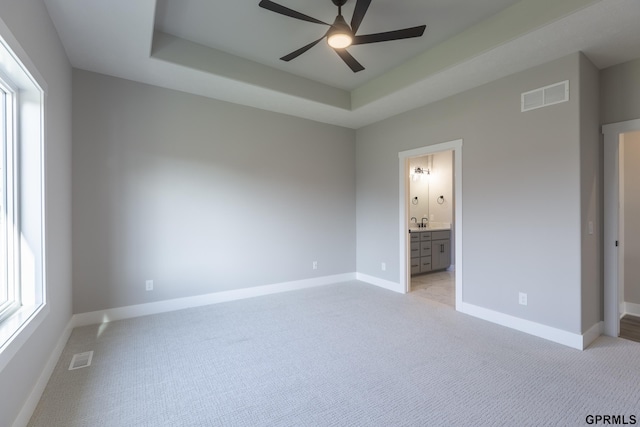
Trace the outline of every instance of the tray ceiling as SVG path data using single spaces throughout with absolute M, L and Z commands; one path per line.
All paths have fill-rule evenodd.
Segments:
M 599 69 L 640 57 L 640 3 L 636 0 L 430 0 L 373 0 L 358 34 L 386 31 L 426 24 L 424 37 L 351 47 L 350 51 L 367 69 L 354 74 L 324 42 L 287 64 L 278 58 L 320 37 L 327 27 L 290 18 L 258 7 L 258 1 L 185 0 L 109 0 L 44 0 L 73 67 L 347 127 L 357 128 L 574 52 L 583 51 Z M 282 0 L 278 3 L 324 21 L 333 22 L 338 9 L 328 0 Z M 349 0 L 342 10 L 348 22 L 356 0 Z

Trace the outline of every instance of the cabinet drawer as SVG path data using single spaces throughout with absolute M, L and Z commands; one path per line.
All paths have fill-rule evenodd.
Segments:
M 421 267 L 420 258 L 412 258 L 411 261 L 411 275 L 419 274 L 421 271 Z
M 413 232 L 415 233 L 410 233 L 410 241 L 413 242 L 419 242 L 420 240 L 420 233 L 417 233 Z
M 432 246 L 432 242 L 430 241 L 425 241 L 420 243 L 420 256 L 423 257 L 427 256 L 431 256 Z
M 430 232 L 421 232 L 420 235 L 420 240 L 423 241 L 430 241 L 432 238 L 432 233 Z
M 410 254 L 410 256 L 411 258 L 420 257 L 421 253 L 420 243 L 419 242 L 417 243 L 411 243 Z
M 422 273 L 431 271 L 432 269 L 431 257 L 421 257 L 420 260 L 420 272 Z M 412 260 L 412 264 L 413 266 L 413 262 Z M 413 268 L 412 266 L 412 270 L 413 272 Z
M 442 230 L 440 231 L 433 231 L 432 234 L 432 240 L 443 239 L 450 239 L 450 230 Z

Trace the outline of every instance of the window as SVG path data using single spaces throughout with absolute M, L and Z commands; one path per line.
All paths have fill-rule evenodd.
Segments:
M 16 221 L 17 217 L 15 210 L 16 205 L 15 196 L 16 192 L 14 187 L 15 177 L 15 159 L 14 155 L 16 146 L 14 136 L 15 125 L 14 121 L 15 113 L 15 91 L 6 77 L 0 75 L 0 322 L 12 314 L 20 306 L 21 293 L 18 279 L 15 274 L 16 272 L 15 265 L 19 263 L 19 248 L 13 232 L 18 228 Z
M 8 30 L 0 25 L 0 341 L 0 371 L 7 364 L 47 315 L 49 309 L 46 303 L 44 240 L 44 139 L 44 101 L 45 97 L 44 82 Z

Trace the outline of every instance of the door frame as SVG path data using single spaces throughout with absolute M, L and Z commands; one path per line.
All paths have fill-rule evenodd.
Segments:
M 604 185 L 603 199 L 604 205 L 604 334 L 618 338 L 619 334 L 619 324 L 621 312 L 621 304 L 623 297 L 621 290 L 622 285 L 619 274 L 620 260 L 620 253 L 618 245 L 620 225 L 619 221 L 620 193 L 620 167 L 619 163 L 620 145 L 620 135 L 629 132 L 640 131 L 640 119 L 636 119 L 602 126 L 604 157 L 603 163 Z
M 406 293 L 410 291 L 410 268 L 409 249 L 410 241 L 408 232 L 409 228 L 408 208 L 409 198 L 409 158 L 417 157 L 447 151 L 453 151 L 454 170 L 453 174 L 454 188 L 454 224 L 453 229 L 455 249 L 453 263 L 455 267 L 455 310 L 462 311 L 463 290 L 462 265 L 462 237 L 463 233 L 462 206 L 462 152 L 463 140 L 459 139 L 410 150 L 399 152 L 399 225 L 400 278 L 399 282 Z

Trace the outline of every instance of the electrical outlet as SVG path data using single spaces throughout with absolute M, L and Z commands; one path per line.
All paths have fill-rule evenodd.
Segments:
M 152 291 L 154 287 L 153 280 L 146 280 L 146 290 L 148 291 Z
M 525 293 L 520 292 L 519 295 L 519 304 L 522 305 L 526 306 L 528 304 L 527 299 L 527 294 Z
M 383 262 L 381 264 L 381 269 L 382 271 L 386 271 L 386 264 L 387 263 Z
M 318 263 L 317 261 L 313 261 L 312 266 L 313 269 L 316 270 L 318 269 Z

